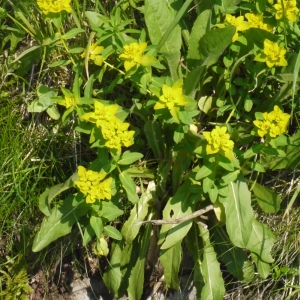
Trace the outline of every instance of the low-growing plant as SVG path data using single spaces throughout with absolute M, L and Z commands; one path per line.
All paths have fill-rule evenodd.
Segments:
M 49 188 L 40 196 L 39 207 L 45 216 L 33 243 L 33 251 L 40 251 L 58 238 L 70 233 L 76 223 L 82 235 L 83 246 L 93 241 L 96 255 L 109 257 L 109 267 L 105 270 L 103 280 L 116 298 L 127 294 L 130 299 L 140 299 L 143 293 L 145 270 L 159 259 L 163 267 L 167 288 L 179 289 L 178 275 L 184 244 L 193 256 L 194 264 L 193 273 L 198 299 L 224 299 L 225 285 L 220 265 L 224 265 L 229 273 L 240 281 L 250 282 L 257 271 L 263 279 L 269 276 L 274 259 L 271 252 L 275 237 L 269 227 L 258 220 L 253 209 L 254 204 L 267 213 L 277 213 L 280 207 L 281 198 L 277 193 L 260 182 L 261 174 L 269 170 L 278 170 L 296 166 L 299 162 L 299 132 L 292 125 L 298 112 L 295 100 L 298 89 L 299 56 L 297 52 L 299 27 L 297 22 L 299 11 L 294 0 L 278 1 L 200 1 L 185 0 L 162 0 L 129 1 L 131 9 L 136 8 L 143 17 L 139 22 L 144 22 L 146 29 L 141 29 L 128 18 L 122 9 L 128 9 L 123 0 L 107 13 L 103 7 L 98 11 L 86 11 L 80 16 L 76 0 L 76 14 L 69 0 L 61 1 L 41 0 L 36 3 L 41 17 L 53 33 L 36 38 L 39 45 L 28 49 L 17 57 L 16 61 L 24 59 L 30 52 L 42 47 L 44 54 L 53 51 L 63 54 L 60 60 L 48 63 L 51 68 L 69 67 L 70 73 L 69 83 L 54 87 L 41 84 L 37 90 L 37 99 L 28 105 L 31 112 L 47 111 L 49 116 L 65 125 L 74 122 L 77 130 L 93 152 L 95 159 L 78 166 L 77 171 L 65 182 Z M 60 106 L 67 108 L 62 113 Z M 160 234 L 155 234 L 158 225 Z M 75 22 L 77 28 L 70 29 Z

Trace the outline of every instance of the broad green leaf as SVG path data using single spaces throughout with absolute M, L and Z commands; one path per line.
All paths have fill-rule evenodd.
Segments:
M 106 225 L 103 229 L 103 230 L 105 234 L 113 239 L 120 240 L 122 239 L 122 234 L 114 227 L 110 225 Z
M 136 187 L 135 183 L 128 173 L 124 171 L 125 172 L 120 173 L 119 176 L 121 182 L 126 192 L 128 199 L 128 200 L 134 204 L 138 203 L 139 199 L 138 195 L 136 193 Z
M 64 183 L 63 183 L 56 185 L 49 189 L 46 189 L 45 192 L 40 195 L 39 202 L 39 208 L 46 216 L 50 216 L 51 209 L 50 206 L 52 200 L 58 195 L 64 191 L 72 187 L 73 185 L 73 181 L 76 180 L 78 175 L 75 173 Z
M 202 65 L 200 66 L 195 68 L 189 72 L 184 82 L 183 89 L 183 93 L 188 96 L 193 97 L 195 96 L 196 92 L 203 80 L 206 70 L 206 66 Z
M 203 240 L 203 259 L 201 265 L 201 270 L 203 278 L 204 278 L 205 284 L 201 292 L 201 299 L 214 300 L 222 300 L 225 293 L 224 280 L 223 282 L 222 273 L 220 269 L 220 263 L 218 262 L 216 253 L 212 244 L 210 240 L 209 230 L 203 227 L 204 226 L 199 226 L 201 236 Z
M 201 47 L 199 47 L 199 51 L 201 63 L 202 66 L 210 66 L 216 63 L 224 51 L 232 42 L 232 38 L 234 35 L 236 30 L 234 26 L 227 26 L 224 28 L 220 28 L 207 32 L 200 40 Z
M 208 176 L 203 179 L 203 191 L 204 193 L 208 193 L 210 189 L 211 189 L 214 184 L 215 179 L 214 176 L 211 176 L 215 174 L 213 174 L 209 176 Z
M 221 178 L 221 183 L 224 184 L 229 184 L 231 182 L 235 181 L 238 176 L 240 172 L 240 170 L 235 170 L 237 171 L 231 172 Z
M 164 269 L 165 282 L 166 282 L 168 288 L 172 288 L 176 290 L 180 289 L 179 288 L 179 283 L 178 274 L 181 261 L 182 250 L 181 246 L 181 242 L 178 242 L 178 243 L 174 245 L 170 248 L 161 250 L 160 261 Z
M 189 69 L 191 69 L 195 67 L 195 63 L 200 60 L 200 55 L 199 51 L 200 45 L 199 41 L 203 36 L 210 28 L 211 10 L 205 10 L 199 15 L 193 25 L 193 26 L 190 37 L 189 42 L 187 57 L 187 64 Z
M 122 165 L 129 165 L 138 160 L 142 158 L 143 156 L 143 154 L 136 152 L 131 153 L 130 151 L 125 151 L 122 155 L 120 159 L 121 160 L 118 160 L 117 164 Z
M 83 246 L 86 246 L 92 239 L 95 235 L 95 233 L 91 225 L 89 224 L 87 224 L 87 225 L 84 232 L 83 237 Z
M 209 176 L 212 172 L 213 165 L 203 165 L 197 173 L 195 179 L 198 180 L 199 180 L 208 176 Z
M 148 213 L 149 203 L 150 200 L 155 201 L 157 197 L 156 196 L 156 187 L 154 181 L 150 181 L 148 185 L 147 189 L 142 195 L 139 200 L 139 201 L 132 209 L 130 213 L 130 216 L 123 226 L 121 232 L 127 243 L 131 244 L 132 242 L 136 237 L 140 229 L 141 225 L 135 225 L 135 223 L 140 221 L 144 221 Z
M 112 291 L 115 296 L 117 296 L 118 292 L 121 282 L 122 276 L 120 268 L 120 264 L 122 253 L 120 242 L 113 241 L 112 243 L 111 250 L 111 256 L 110 261 L 108 267 L 103 276 L 103 281 L 110 291 Z
M 216 203 L 215 202 L 217 199 L 218 193 L 218 189 L 215 185 L 211 185 L 213 186 L 208 190 L 209 197 L 212 203 Z
M 194 211 L 195 204 L 199 199 L 199 195 L 190 193 L 190 184 L 186 182 L 178 189 L 176 194 L 168 201 L 163 211 L 163 220 L 174 219 L 178 219 L 190 214 Z M 162 225 L 160 232 L 160 238 L 158 244 L 162 244 L 160 249 L 166 249 L 171 247 L 180 241 L 184 238 L 191 227 L 193 220 L 191 219 L 187 221 L 179 224 L 166 224 Z
M 109 201 L 102 201 L 101 205 L 101 209 L 99 212 L 99 216 L 106 219 L 107 221 L 111 221 L 115 220 L 118 216 L 122 215 L 124 212 L 111 202 Z
M 174 20 L 178 11 L 179 11 L 182 5 L 182 0 L 177 1 L 173 0 L 166 1 L 156 0 L 145 0 L 145 8 L 144 13 L 145 17 L 145 21 L 151 42 L 154 45 L 158 45 L 162 41 L 164 41 L 159 51 L 164 54 L 168 63 L 170 72 L 171 72 L 171 77 L 176 81 L 179 77 L 178 68 L 180 59 L 181 37 L 181 29 L 179 24 L 174 24 Z M 163 39 L 166 34 L 166 40 Z M 171 25 L 174 28 L 170 28 Z
M 226 267 L 229 273 L 236 277 L 240 281 L 246 282 L 250 282 L 254 277 L 254 268 L 252 263 L 248 259 L 248 255 L 243 249 L 233 246 L 229 239 L 227 234 L 223 227 L 217 226 L 213 226 L 211 230 L 212 230 L 212 236 L 214 240 L 216 249 L 219 257 Z
M 238 177 L 234 182 L 229 183 L 229 194 L 225 201 L 222 203 L 225 207 L 226 221 L 226 228 L 231 241 L 235 246 L 239 247 L 244 248 L 248 245 L 250 237 L 252 232 L 253 210 L 251 204 L 251 195 L 246 184 L 245 180 L 240 173 Z
M 256 182 L 252 190 L 260 207 L 264 212 L 269 213 L 276 213 L 278 212 L 280 208 L 281 198 L 276 192 L 274 192 L 268 188 L 261 185 L 257 183 Z
M 64 38 L 65 40 L 70 39 L 76 36 L 80 33 L 82 33 L 86 31 L 80 28 L 74 28 L 70 30 L 65 34 L 61 36 L 63 40 Z
M 255 219 L 253 219 L 252 226 L 252 230 L 250 238 L 245 248 L 256 254 L 260 257 L 260 259 L 267 263 L 272 263 L 274 260 L 271 255 L 271 250 L 275 241 L 276 240 L 274 235 L 267 225 L 263 224 L 259 222 Z
M 258 272 L 260 276 L 264 279 L 266 279 L 269 275 L 271 271 L 271 269 L 270 264 L 267 263 L 261 260 L 259 256 L 258 257 L 255 253 L 251 253 L 251 256 L 257 267 Z
M 96 215 L 92 215 L 90 218 L 90 224 L 94 232 L 95 232 L 98 239 L 101 239 L 103 231 L 103 225 L 102 221 L 100 217 Z
M 86 203 L 82 195 L 76 195 L 65 199 L 62 205 L 55 206 L 51 211 L 50 216 L 44 218 L 40 228 L 34 239 L 32 248 L 33 252 L 37 252 L 41 250 L 60 237 L 64 236 L 71 232 L 72 227 L 74 223 L 78 220 L 78 218 L 86 214 L 90 208 Z
M 55 105 L 51 105 L 53 106 L 48 107 L 46 111 L 49 116 L 54 120 L 58 120 L 60 118 L 60 114 L 56 106 Z
M 145 133 L 150 147 L 153 152 L 154 156 L 158 159 L 162 159 L 164 151 L 164 143 L 165 145 L 163 134 L 161 128 L 161 126 L 155 121 L 147 121 L 144 127 L 144 131 Z
M 200 98 L 198 102 L 198 106 L 200 110 L 207 114 L 208 114 L 211 109 L 213 106 L 213 97 L 211 96 L 204 96 L 200 97 Z

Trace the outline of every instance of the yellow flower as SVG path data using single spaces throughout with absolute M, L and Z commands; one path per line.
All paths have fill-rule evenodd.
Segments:
M 277 0 L 277 4 L 276 4 L 273 6 L 276 11 L 275 17 L 277 20 L 285 17 L 289 20 L 293 22 L 296 22 L 296 20 L 299 10 L 296 5 L 296 0 Z M 283 1 L 283 5 L 282 7 L 282 3 Z
M 147 43 L 139 43 L 141 44 L 136 43 L 132 43 L 123 47 L 123 52 L 119 57 L 120 59 L 125 61 L 124 63 L 124 67 L 126 72 L 133 68 L 133 67 L 141 65 L 144 66 L 149 66 L 156 62 L 156 60 L 154 56 L 148 54 L 144 55 L 143 54 L 143 53 L 147 46 Z
M 275 104 L 274 109 L 272 112 L 268 113 L 267 112 L 263 113 L 263 120 L 257 120 L 253 121 L 254 125 L 259 129 L 257 131 L 259 136 L 262 137 L 265 135 L 268 135 L 273 138 L 281 134 L 286 133 L 288 124 L 290 118 L 289 114 L 285 113 L 276 105 Z
M 83 166 L 79 166 L 78 169 L 79 180 L 74 182 L 79 189 L 86 197 L 86 203 L 93 203 L 97 200 L 105 200 L 103 199 L 111 200 L 111 190 L 112 178 L 108 178 L 104 180 L 104 179 L 108 173 L 102 172 L 97 172 L 90 170 L 86 170 Z
M 104 48 L 105 47 L 99 46 L 95 43 L 92 43 L 90 46 L 88 55 L 88 59 L 94 61 L 95 64 L 99 66 L 101 66 L 104 60 L 103 56 L 101 54 Z M 84 51 L 81 55 L 82 58 L 85 58 L 86 54 L 86 50 L 84 50 Z
M 235 34 L 232 39 L 232 42 L 236 41 L 238 38 L 238 32 L 240 31 L 244 31 L 249 29 L 250 28 L 250 24 L 248 22 L 244 21 L 244 16 L 235 17 L 229 14 L 226 14 L 225 20 L 226 22 L 227 23 L 236 27 L 236 31 Z
M 37 4 L 44 14 L 46 15 L 50 13 L 59 13 L 63 11 L 72 12 L 72 9 L 70 5 L 71 1 L 72 0 L 37 0 Z
M 114 116 L 118 109 L 118 105 L 117 104 L 109 105 L 105 105 L 100 102 L 96 100 L 94 100 L 94 112 L 90 112 L 83 115 L 82 119 L 92 123 L 96 123 L 96 127 L 101 127 L 101 122 L 106 121 L 104 122 L 109 122 L 115 119 L 115 116 Z
M 230 137 L 228 133 L 226 133 L 227 129 L 226 127 L 222 127 L 216 126 L 217 127 L 210 132 L 203 132 L 203 134 L 205 138 L 208 142 L 206 149 L 207 154 L 213 154 L 222 151 L 226 153 L 233 149 L 234 145 L 233 141 L 230 140 Z
M 94 246 L 94 253 L 98 256 L 107 256 L 109 252 L 108 244 L 103 235 L 102 236 L 100 239 L 97 239 L 96 244 Z
M 277 43 L 274 43 L 267 39 L 265 39 L 264 42 L 264 46 L 263 53 L 258 54 L 255 58 L 254 60 L 257 61 L 261 62 L 265 62 L 269 68 L 271 68 L 275 65 L 276 66 L 287 66 L 287 62 L 284 56 L 286 52 L 286 50 L 278 45 Z
M 164 84 L 162 88 L 162 94 L 157 102 L 154 107 L 154 110 L 165 109 L 163 108 L 168 108 L 171 114 L 176 121 L 179 122 L 178 116 L 179 106 L 183 106 L 187 104 L 186 100 L 182 94 L 182 87 L 183 83 L 182 79 L 174 83 L 172 87 L 169 86 Z
M 246 13 L 245 16 L 249 22 L 251 27 L 254 28 L 259 28 L 265 30 L 269 32 L 272 32 L 273 30 L 272 26 L 269 25 L 263 22 L 263 14 L 260 14 L 256 15 L 252 13 Z
M 135 132 L 133 131 L 128 131 L 130 124 L 121 122 L 119 119 L 115 118 L 114 120 L 109 122 L 104 122 L 104 120 L 101 124 L 101 130 L 103 137 L 107 141 L 105 144 L 106 147 L 114 149 L 121 149 L 122 146 L 128 147 L 132 145 L 134 143 L 133 138 Z

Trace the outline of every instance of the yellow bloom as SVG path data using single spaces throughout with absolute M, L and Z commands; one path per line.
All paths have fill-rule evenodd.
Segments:
M 121 122 L 119 119 L 115 118 L 113 121 L 107 122 L 102 122 L 101 125 L 101 131 L 104 139 L 108 141 L 105 144 L 106 147 L 116 149 L 121 149 L 122 146 L 128 147 L 132 145 L 134 143 L 133 138 L 135 132 L 133 131 L 128 131 L 130 124 Z
M 259 28 L 267 31 L 272 32 L 273 30 L 272 26 L 269 25 L 263 22 L 263 14 L 256 15 L 252 13 L 246 13 L 245 16 L 250 24 L 251 27 L 254 28 Z
M 94 112 L 90 112 L 83 115 L 82 119 L 92 123 L 96 123 L 96 127 L 101 127 L 101 122 L 106 121 L 104 122 L 109 122 L 115 119 L 115 116 L 114 116 L 118 109 L 118 105 L 117 104 L 109 105 L 105 105 L 100 102 L 96 100 L 94 100 Z
M 275 17 L 277 20 L 285 17 L 289 20 L 293 22 L 296 22 L 296 20 L 299 10 L 296 5 L 296 0 L 281 0 L 277 0 L 277 4 L 276 4 L 273 6 L 276 11 Z M 282 5 L 282 1 L 283 3 L 283 8 Z
M 72 0 L 37 0 L 37 4 L 44 14 L 46 15 L 50 13 L 59 13 L 63 11 L 72 12 L 72 9 L 70 5 L 71 1 Z
M 109 252 L 108 244 L 103 235 L 102 236 L 100 239 L 97 239 L 96 244 L 94 246 L 94 253 L 98 256 L 107 256 Z
M 126 72 L 133 68 L 133 67 L 141 65 L 144 66 L 149 66 L 156 62 L 156 60 L 154 56 L 148 54 L 144 55 L 143 54 L 143 53 L 147 46 L 147 43 L 139 43 L 141 44 L 136 43 L 132 43 L 123 47 L 123 52 L 119 57 L 120 59 L 125 61 L 124 63 L 124 67 L 126 71 Z
M 235 17 L 229 14 L 226 14 L 225 20 L 226 22 L 227 23 L 236 27 L 236 31 L 235 34 L 232 39 L 232 42 L 236 41 L 238 38 L 238 32 L 240 31 L 244 31 L 249 29 L 250 28 L 250 24 L 248 22 L 244 21 L 244 16 Z
M 224 153 L 228 152 L 233 149 L 234 145 L 233 141 L 230 140 L 230 137 L 228 133 L 226 133 L 227 129 L 226 127 L 222 127 L 216 126 L 217 127 L 210 132 L 203 132 L 203 134 L 205 138 L 208 142 L 206 149 L 207 154 L 213 154 L 223 150 Z
M 275 65 L 276 66 L 287 66 L 287 62 L 284 56 L 286 52 L 286 50 L 278 45 L 277 43 L 274 43 L 267 39 L 265 39 L 264 42 L 264 46 L 263 53 L 258 54 L 255 58 L 254 60 L 257 61 L 261 62 L 265 62 L 269 68 L 271 68 Z
M 108 173 L 102 172 L 96 172 L 91 170 L 87 170 L 82 166 L 78 166 L 78 174 L 80 178 L 79 180 L 74 182 L 79 189 L 86 197 L 86 203 L 93 203 L 97 200 L 105 200 L 103 199 L 111 200 L 111 190 L 112 178 L 108 178 L 104 180 L 107 174 Z
M 94 61 L 95 64 L 99 66 L 101 66 L 104 60 L 103 56 L 101 54 L 104 48 L 105 47 L 99 46 L 96 45 L 98 44 L 92 43 L 90 46 L 88 56 L 89 56 L 88 59 Z M 85 58 L 86 54 L 86 50 L 84 50 L 84 51 L 81 55 L 82 58 Z
M 273 111 L 269 113 L 265 112 L 264 114 L 263 112 L 263 120 L 257 120 L 253 121 L 254 125 L 259 129 L 257 131 L 259 136 L 262 137 L 268 134 L 269 136 L 273 138 L 281 134 L 286 133 L 288 124 L 290 118 L 290 114 L 284 113 L 276 104 Z

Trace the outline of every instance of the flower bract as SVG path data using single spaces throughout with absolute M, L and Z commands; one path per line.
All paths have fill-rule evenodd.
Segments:
M 87 170 L 82 166 L 78 166 L 78 174 L 80 178 L 79 180 L 74 182 L 79 189 L 86 197 L 86 203 L 93 203 L 97 200 L 111 200 L 111 190 L 112 178 L 103 179 L 106 177 L 107 173 L 103 172 L 96 172 L 91 170 Z
M 103 56 L 101 54 L 104 48 L 104 47 L 98 45 L 94 43 L 93 42 L 90 46 L 88 54 L 88 59 L 94 61 L 95 64 L 99 66 L 101 66 L 104 60 Z M 86 50 L 85 49 L 81 56 L 83 59 L 86 55 Z
M 286 50 L 278 45 L 277 43 L 273 43 L 273 42 L 265 38 L 264 42 L 264 46 L 263 53 L 258 54 L 255 58 L 254 60 L 257 61 L 261 62 L 265 62 L 269 68 L 271 68 L 275 65 L 276 66 L 287 66 L 287 62 L 284 56 L 286 52 Z
M 284 113 L 276 104 L 273 111 L 269 113 L 265 112 L 264 114 L 263 112 L 263 120 L 257 120 L 253 121 L 254 125 L 258 128 L 257 132 L 260 137 L 262 137 L 266 135 L 268 135 L 273 138 L 281 134 L 286 133 L 288 124 L 290 118 L 290 114 Z
M 216 126 L 217 127 L 210 132 L 203 132 L 203 134 L 205 138 L 208 142 L 206 149 L 207 154 L 213 154 L 222 151 L 226 153 L 233 149 L 234 145 L 233 141 L 230 140 L 230 137 L 228 133 L 226 133 L 228 128 L 224 127 Z
M 46 15 L 50 13 L 59 13 L 63 11 L 72 12 L 72 9 L 70 5 L 71 1 L 72 0 L 37 0 L 37 4 L 44 14 Z
M 277 0 L 277 4 L 276 4 L 273 6 L 276 11 L 275 17 L 277 20 L 280 19 L 284 18 L 284 17 L 293 22 L 296 22 L 296 19 L 299 12 L 299 8 L 298 10 L 296 0 Z M 283 7 L 282 5 L 283 2 Z
M 240 31 L 244 31 L 249 29 L 250 28 L 250 24 L 246 21 L 244 21 L 244 16 L 235 17 L 229 14 L 226 14 L 225 20 L 226 22 L 227 23 L 236 27 L 236 31 L 235 34 L 232 39 L 232 42 L 236 41 L 238 38 L 238 32 Z
M 272 32 L 273 30 L 272 26 L 269 25 L 263 22 L 263 14 L 256 14 L 258 15 L 251 13 L 246 13 L 245 16 L 250 24 L 251 28 L 257 28 L 265 30 L 269 32 Z

